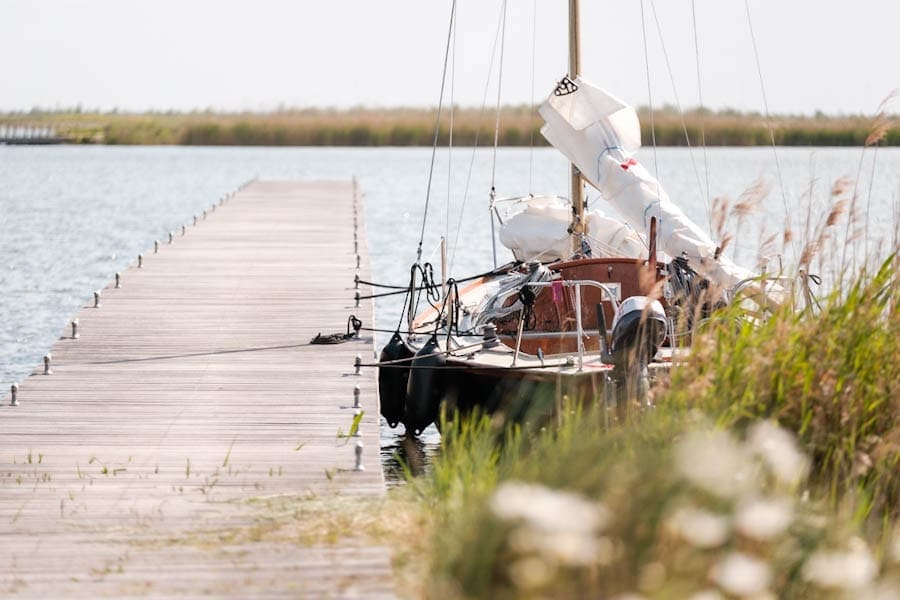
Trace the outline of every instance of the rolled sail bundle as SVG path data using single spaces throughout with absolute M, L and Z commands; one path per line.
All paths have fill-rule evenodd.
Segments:
M 570 258 L 572 245 L 569 230 L 571 223 L 571 202 L 555 196 L 535 196 L 520 199 L 525 208 L 515 214 L 506 216 L 499 232 L 499 238 L 502 244 L 513 252 L 516 259 L 525 262 L 536 261 L 549 262 L 554 260 Z M 648 245 L 644 237 L 627 224 L 606 215 L 602 211 L 595 209 L 585 214 L 589 232 L 588 239 L 593 257 L 616 257 L 645 258 Z
M 659 249 L 672 257 L 685 256 L 694 268 L 722 288 L 730 289 L 742 281 L 754 277 L 753 273 L 735 264 L 728 258 L 718 253 L 717 246 L 703 230 L 686 216 L 670 199 L 659 183 L 633 156 L 640 147 L 640 125 L 635 109 L 602 89 L 578 77 L 572 83 L 565 79 L 540 107 L 539 112 L 545 122 L 540 132 L 579 169 L 585 180 L 598 190 L 609 204 L 613 206 L 626 222 L 638 232 L 649 231 L 651 217 L 657 217 Z

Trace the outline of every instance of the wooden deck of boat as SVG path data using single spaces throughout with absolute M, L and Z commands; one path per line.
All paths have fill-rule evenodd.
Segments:
M 336 544 L 319 542 L 335 504 L 364 496 L 383 497 L 385 488 L 379 460 L 378 406 L 373 372 L 353 373 L 357 353 L 369 362 L 372 339 L 327 346 L 308 344 L 314 334 L 342 330 L 351 312 L 372 324 L 371 303 L 354 309 L 354 212 L 360 198 L 350 182 L 256 182 L 247 186 L 197 224 L 144 254 L 143 266 L 122 273 L 122 289 L 104 288 L 99 309 L 90 301 L 79 313 L 79 338 L 72 340 L 68 326 L 52 350 L 52 374 L 43 376 L 43 365 L 19 385 L 19 406 L 11 407 L 7 393 L 0 416 L 0 596 L 59 597 L 133 596 L 320 597 L 393 597 L 389 549 L 369 546 L 351 532 L 337 532 Z M 360 438 L 343 438 L 353 422 L 353 387 L 359 384 L 364 412 Z M 360 276 L 366 279 L 368 266 L 359 207 Z M 365 443 L 364 472 L 353 471 L 355 441 Z

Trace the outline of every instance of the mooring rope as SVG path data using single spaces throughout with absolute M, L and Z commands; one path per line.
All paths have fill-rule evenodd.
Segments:
M 463 283 L 475 280 L 484 277 L 513 269 L 519 265 L 519 262 L 512 262 L 501 266 L 501 267 L 473 275 L 463 278 L 455 279 L 455 283 Z M 359 280 L 359 284 L 388 289 L 399 290 L 404 291 L 409 289 L 409 285 L 404 286 L 381 284 L 364 280 Z M 416 291 L 422 291 L 429 286 L 416 287 Z

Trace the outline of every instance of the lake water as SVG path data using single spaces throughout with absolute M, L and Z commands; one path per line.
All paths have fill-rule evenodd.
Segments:
M 5 390 L 35 368 L 73 314 L 118 272 L 126 269 L 142 253 L 244 181 L 253 177 L 284 179 L 358 179 L 364 196 L 374 280 L 405 285 L 421 232 L 431 149 L 103 147 L 99 146 L 0 146 L 0 390 Z M 771 193 L 741 226 L 733 250 L 738 261 L 753 267 L 763 230 L 772 233 L 784 230 L 787 204 L 795 232 L 806 218 L 809 193 L 819 211 L 831 201 L 830 188 L 837 178 L 859 176 L 859 201 L 871 240 L 892 234 L 900 189 L 900 148 L 863 152 L 859 149 L 778 149 L 783 196 L 772 148 L 708 149 L 709 197 L 725 196 L 735 199 L 758 178 L 770 183 Z M 438 152 L 422 257 L 440 263 L 436 252 L 441 234 L 450 240 L 454 275 L 460 277 L 492 267 L 487 199 L 490 187 L 491 151 L 461 149 Z M 501 149 L 497 154 L 496 185 L 498 196 L 556 192 L 567 196 L 567 166 L 553 149 Z M 667 148 L 657 151 L 659 178 L 673 200 L 701 225 L 708 223 L 703 151 Z M 402 295 L 376 303 L 377 326 L 396 327 Z M 389 458 L 400 438 L 385 430 L 383 442 Z M 639 158 L 655 171 L 653 152 L 645 148 Z M 425 452 L 433 447 L 436 431 L 425 435 Z M 500 262 L 508 260 L 510 254 L 501 248 Z M 398 468 L 387 458 L 386 469 Z M 466 209 L 459 218 L 464 196 Z

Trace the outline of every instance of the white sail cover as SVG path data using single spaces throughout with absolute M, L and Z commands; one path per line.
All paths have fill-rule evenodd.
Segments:
M 571 239 L 568 229 L 571 223 L 571 203 L 557 196 L 535 196 L 524 199 L 525 209 L 506 218 L 499 231 L 499 238 L 502 244 L 513 252 L 516 259 L 522 261 L 550 261 L 569 258 L 571 254 Z M 606 215 L 602 211 L 595 209 L 588 212 L 585 216 L 589 232 L 587 239 L 594 257 L 615 257 L 646 258 L 648 244 L 636 231 L 626 224 Z
M 754 275 L 721 255 L 715 260 L 716 246 L 705 232 L 693 222 L 669 198 L 658 182 L 632 155 L 640 148 L 640 125 L 634 109 L 611 94 L 577 76 L 573 86 L 560 84 L 557 89 L 538 109 L 546 124 L 540 129 L 544 137 L 579 169 L 583 176 L 621 215 L 629 225 L 639 232 L 649 231 L 650 219 L 657 216 L 659 249 L 671 256 L 685 256 L 704 274 L 726 288 Z

